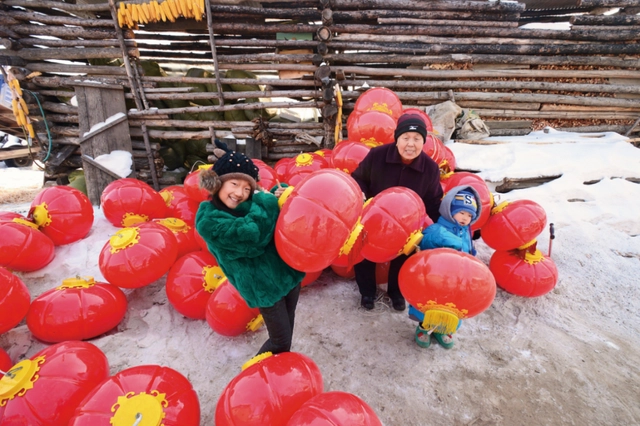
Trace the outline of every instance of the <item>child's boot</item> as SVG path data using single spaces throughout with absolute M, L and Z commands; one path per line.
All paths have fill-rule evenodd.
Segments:
M 418 325 L 415 332 L 415 340 L 418 345 L 422 348 L 427 348 L 430 346 L 431 342 L 431 336 L 427 329 L 423 329 L 420 325 Z
M 447 334 L 433 333 L 433 335 L 439 344 L 445 348 L 446 349 L 451 349 L 454 345 L 453 337 L 452 334 Z

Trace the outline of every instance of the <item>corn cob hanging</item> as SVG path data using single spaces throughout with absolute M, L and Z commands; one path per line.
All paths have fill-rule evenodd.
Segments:
M 22 96 L 22 90 L 19 83 L 19 80 L 9 74 L 7 83 L 11 91 L 12 97 L 12 108 L 17 124 L 25 130 L 29 137 L 33 138 L 35 137 L 35 133 L 29 117 L 29 111 L 27 105 Z
M 139 23 L 143 24 L 168 21 L 173 22 L 180 17 L 189 18 L 193 18 L 197 21 L 202 21 L 205 10 L 205 4 L 204 0 L 165 0 L 159 3 L 155 0 L 147 3 L 130 3 L 120 2 L 117 14 L 118 25 L 122 27 L 126 26 L 130 28 L 135 28 Z

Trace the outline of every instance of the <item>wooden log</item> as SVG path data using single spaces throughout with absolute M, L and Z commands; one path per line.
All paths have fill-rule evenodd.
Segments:
M 113 30 L 93 29 L 86 29 L 79 27 L 49 26 L 51 25 L 24 25 L 17 25 L 12 27 L 13 31 L 19 34 L 33 36 L 33 35 L 48 36 L 63 38 L 105 39 L 115 39 L 115 33 Z
M 598 107 L 616 107 L 616 111 L 622 108 L 638 108 L 638 101 L 629 99 L 622 99 L 607 97 L 593 97 L 545 94 L 519 93 L 471 92 L 455 92 L 455 98 L 457 102 L 467 101 L 468 102 L 474 101 L 493 102 L 542 103 L 552 103 L 572 105 L 580 105 Z M 416 101 L 420 102 L 425 101 L 447 101 L 450 97 L 449 92 L 403 92 L 395 91 L 396 95 L 402 100 Z M 352 93 L 344 92 L 344 98 L 348 99 Z
M 593 106 L 571 105 L 543 104 L 540 110 L 543 111 L 590 111 L 596 114 L 603 111 L 612 112 L 620 111 L 625 112 L 640 112 L 640 104 L 636 103 L 636 107 L 621 107 Z
M 18 21 L 37 22 L 50 25 L 68 25 L 80 27 L 112 27 L 114 23 L 110 20 L 102 19 L 82 19 L 73 17 L 61 16 L 52 16 L 40 13 L 9 11 L 8 16 Z
M 75 48 L 52 48 L 48 49 L 34 48 L 25 48 L 20 50 L 7 52 L 7 55 L 16 56 L 29 61 L 40 60 L 45 60 L 54 58 L 61 60 L 81 60 L 89 58 L 96 59 L 100 58 L 107 59 L 111 59 L 122 54 L 120 49 L 112 48 L 85 48 L 81 49 Z M 127 50 L 130 56 L 136 57 L 140 56 L 137 48 L 132 48 Z M 4 55 L 6 51 L 0 50 L 0 55 Z
M 78 138 L 68 137 L 57 137 L 53 139 L 52 140 L 52 144 L 66 145 L 70 145 L 79 146 L 79 144 L 77 141 Z M 37 133 L 37 137 L 41 140 L 48 140 L 48 135 L 45 133 Z
M 316 90 L 288 90 L 278 91 L 266 90 L 268 91 L 227 92 L 223 92 L 223 98 L 231 100 L 235 99 L 258 98 L 285 97 L 292 98 L 320 98 L 322 93 Z M 191 93 L 149 93 L 146 99 L 153 100 L 163 99 L 180 100 L 194 100 L 217 99 L 219 95 L 215 92 L 195 92 Z
M 0 46 L 7 50 L 15 50 L 19 47 L 17 47 L 15 42 L 9 39 L 5 38 L 0 38 Z
M 512 102 L 525 102 L 556 103 L 560 104 L 608 107 L 629 108 L 638 108 L 638 102 L 634 100 L 600 97 L 587 97 L 547 94 L 509 93 L 472 92 L 455 92 L 456 101 L 489 101 Z M 405 92 L 396 92 L 401 99 L 405 96 L 409 96 L 410 92 L 405 95 Z M 418 97 L 413 99 L 420 99 Z
M 78 122 L 78 115 L 76 114 L 47 114 L 46 117 L 48 122 L 51 123 L 73 123 L 77 124 Z
M 486 101 L 462 101 L 456 98 L 456 103 L 459 107 L 472 109 L 481 108 L 503 109 L 524 110 L 533 110 L 535 111 L 540 110 L 541 104 L 539 103 L 500 102 Z
M 272 108 L 320 108 L 325 104 L 321 101 L 308 101 L 306 102 L 272 102 L 268 103 L 264 102 L 236 104 L 221 106 L 204 106 L 194 107 L 172 108 L 168 108 L 160 110 L 147 110 L 129 111 L 128 114 L 129 117 L 137 118 L 145 116 L 156 116 L 165 114 L 188 113 L 208 112 L 217 111 Z
M 551 39 L 536 39 L 504 37 L 453 37 L 422 35 L 378 35 L 354 33 L 338 34 L 333 40 L 330 46 L 338 48 L 362 48 L 379 45 L 381 49 L 387 47 L 401 47 L 405 44 L 418 47 L 422 44 L 457 44 L 461 45 L 478 44 L 498 44 L 513 45 L 540 44 L 587 44 L 589 42 Z M 361 45 L 353 42 L 357 42 L 374 43 Z M 340 45 L 338 42 L 345 43 Z
M 622 15 L 635 15 L 640 14 L 640 6 L 632 6 L 630 7 L 629 6 L 622 8 L 618 13 Z
M 78 107 L 69 105 L 51 102 L 42 102 L 41 104 L 44 110 L 49 111 L 56 112 L 64 114 L 68 114 L 77 115 L 78 113 Z M 34 104 L 34 108 L 36 107 Z
M 590 112 L 564 111 L 533 111 L 511 110 L 479 109 L 473 110 L 484 119 L 488 117 L 493 117 L 516 118 L 521 119 L 525 118 L 540 119 L 579 119 L 624 120 L 636 118 L 637 113 L 633 112 L 601 112 L 597 114 Z
M 164 140 L 171 139 L 181 139 L 188 140 L 205 139 L 210 137 L 210 133 L 208 129 L 200 131 L 182 131 L 174 130 L 170 131 L 158 130 L 148 130 L 149 137 L 153 139 L 160 139 Z M 215 137 L 222 138 L 232 135 L 239 137 L 247 137 L 251 136 L 251 132 L 245 135 L 234 134 L 230 131 L 220 130 L 215 130 Z M 142 132 L 140 128 L 135 127 L 131 127 L 130 132 L 131 137 L 142 138 Z
M 492 131 L 496 130 L 509 129 L 525 129 L 531 131 L 531 126 L 534 121 L 528 120 L 518 120 L 500 121 L 496 121 L 484 120 L 485 123 Z
M 221 14 L 238 15 L 258 16 L 266 18 L 297 19 L 303 18 L 316 21 L 321 19 L 321 12 L 316 9 L 308 9 L 302 8 L 292 9 L 288 9 L 253 7 L 238 5 L 233 5 L 211 4 L 210 10 L 214 16 L 225 16 Z
M 104 66 L 98 66 L 74 65 L 60 64 L 41 62 L 33 62 L 26 65 L 27 69 L 33 72 L 36 71 L 46 73 L 68 73 L 94 75 L 103 75 L 110 76 L 119 75 L 126 76 L 126 70 L 118 67 Z M 83 77 L 75 77 L 79 79 Z
M 256 24 L 229 22 L 215 22 L 213 25 L 213 29 L 216 34 L 222 33 L 229 34 L 253 34 L 257 33 L 262 34 L 274 34 L 279 32 L 298 33 L 315 33 L 319 27 L 318 25 L 298 24 L 292 24 L 276 22 L 261 24 Z
M 361 22 L 369 20 L 375 20 L 381 17 L 399 17 L 430 19 L 466 19 L 474 21 L 484 20 L 491 21 L 518 21 L 519 13 L 515 12 L 504 12 L 489 10 L 483 12 L 462 10 L 445 11 L 433 10 L 393 10 L 372 9 L 368 10 L 332 10 L 332 17 L 335 22 Z M 222 18 L 251 16 L 255 17 L 289 19 L 307 19 L 311 21 L 321 21 L 321 14 L 316 5 L 312 8 L 305 9 L 264 8 L 211 4 L 211 10 L 214 16 Z
M 13 31 L 7 26 L 0 26 L 0 36 L 3 37 L 7 37 L 11 38 L 16 39 L 20 38 L 18 34 Z
M 273 48 L 292 49 L 314 49 L 320 42 L 316 41 L 302 40 L 270 40 L 262 38 L 256 38 L 254 39 L 240 39 L 220 42 L 216 40 L 217 49 L 220 49 L 219 53 L 224 54 L 237 54 L 242 52 L 251 53 L 264 53 L 273 52 Z M 151 39 L 148 44 L 143 40 L 136 39 L 140 46 L 149 50 L 149 56 L 154 51 L 158 51 L 169 52 L 173 50 L 187 50 L 199 52 L 207 52 L 206 46 L 199 42 L 192 41 L 188 43 L 181 43 L 171 39 L 171 44 L 161 45 L 153 45 Z
M 73 126 L 53 126 L 49 125 L 49 131 L 52 135 L 61 136 L 66 136 L 79 137 L 79 131 L 78 127 Z M 44 127 L 41 128 L 44 129 Z
M 282 40 L 266 39 L 263 37 L 258 37 L 249 39 L 237 38 L 232 39 L 216 37 L 215 42 L 216 47 L 272 47 L 295 48 L 312 48 L 318 45 L 319 41 L 309 40 Z M 203 41 L 193 36 L 185 37 L 173 35 L 163 35 L 167 40 L 171 41 L 171 46 L 182 48 L 205 48 L 200 44 Z M 153 34 L 136 34 L 136 41 L 142 44 L 148 44 L 144 41 L 154 42 L 158 37 Z M 177 43 L 180 41 L 189 41 L 189 43 Z
M 34 45 L 53 47 L 68 47 L 72 45 L 74 46 L 91 47 L 113 47 L 118 41 L 110 39 L 100 40 L 58 40 L 52 39 L 30 38 L 20 38 L 18 41 L 19 44 L 25 46 L 36 46 Z M 137 44 L 132 40 L 125 40 L 128 47 L 133 47 Z
M 330 27 L 326 26 L 321 26 L 316 32 L 317 39 L 324 43 L 328 42 L 332 39 L 333 35 L 332 31 L 331 31 Z
M 289 63 L 296 64 L 313 61 L 317 59 L 316 54 L 311 53 L 307 54 L 289 54 L 267 53 L 258 54 L 253 53 L 249 54 L 225 55 L 218 55 L 219 60 L 228 64 L 236 64 L 247 63 L 252 61 L 259 62 L 268 62 Z M 184 57 L 184 53 L 180 52 L 158 52 L 154 53 L 146 53 L 148 57 L 158 56 L 159 57 L 167 57 L 180 58 Z M 203 50 L 202 55 L 203 59 L 207 53 L 210 55 L 210 52 L 204 52 Z
M 490 136 L 521 136 L 529 134 L 532 130 L 529 128 L 511 128 L 495 129 L 490 126 L 488 126 L 490 130 Z M 485 123 L 486 125 L 486 120 Z
M 329 26 L 333 24 L 333 12 L 330 8 L 326 8 L 322 10 L 322 22 L 323 26 Z
M 424 10 L 404 10 L 400 9 L 396 10 L 370 9 L 372 10 L 355 10 L 351 11 L 339 10 L 334 10 L 333 16 L 334 22 L 347 23 L 351 22 L 362 23 L 368 21 L 375 21 L 380 18 L 404 18 L 427 19 L 456 20 L 485 21 L 501 21 L 505 22 L 510 21 L 518 22 L 520 17 L 520 13 L 516 12 L 484 11 L 485 12 L 456 10 L 452 11 Z
M 613 26 L 598 25 L 594 26 L 582 25 L 580 26 L 574 26 L 570 29 L 573 31 L 579 30 L 586 31 L 640 31 L 640 27 L 636 25 L 632 25 L 622 26 L 623 25 Z
M 148 153 L 147 153 L 145 148 L 144 148 L 140 150 L 131 149 L 132 158 L 148 159 Z M 160 158 L 160 154 L 156 151 L 152 151 L 152 157 L 150 158 Z M 143 167 L 141 168 L 149 168 L 149 165 L 147 161 L 147 164 Z
M 253 122 L 219 121 L 210 121 L 188 120 L 180 120 L 164 119 L 160 120 L 152 118 L 148 118 L 143 116 L 143 117 L 130 118 L 129 121 L 130 126 L 135 127 L 139 127 L 144 124 L 145 124 L 149 127 L 159 128 L 158 127 L 170 127 L 190 128 L 199 129 L 213 127 L 216 129 L 227 129 L 231 130 L 234 127 L 245 125 L 245 126 L 253 128 Z
M 137 150 L 145 150 L 146 148 L 145 143 L 141 141 L 133 141 L 132 139 L 132 149 Z M 149 145 L 151 150 L 156 151 L 158 151 L 161 147 L 162 146 L 158 143 L 150 143 Z
M 242 126 L 246 126 L 252 129 L 255 127 L 253 122 L 218 121 L 180 120 L 159 119 L 143 117 L 129 118 L 129 124 L 133 127 L 138 127 L 144 124 L 150 127 L 174 127 L 179 126 L 183 128 L 200 128 L 209 127 L 230 129 Z M 268 127 L 269 131 L 290 130 L 308 130 L 321 129 L 323 124 L 315 122 L 289 123 L 282 123 L 268 122 Z
M 554 180 L 559 178 L 563 175 L 559 175 L 545 176 L 538 177 L 524 178 L 504 178 L 500 185 L 496 186 L 495 190 L 499 193 L 506 193 L 516 189 L 522 189 L 526 188 L 535 187 Z
M 32 82 L 41 87 L 49 87 L 58 88 L 60 87 L 71 88 L 78 83 L 78 77 L 66 77 L 58 76 L 50 77 L 38 76 L 31 79 Z M 99 76 L 91 79 L 102 84 L 111 85 L 118 85 L 128 87 L 129 84 L 128 79 L 123 76 L 121 77 L 111 77 Z M 151 88 L 154 84 L 148 82 L 145 87 Z
M 63 97 L 69 97 L 73 96 L 73 93 L 67 90 L 41 90 L 37 93 L 42 96 Z M 33 102 L 30 99 L 29 102 Z
M 640 0 L 577 0 L 576 5 L 580 7 L 588 8 L 601 7 L 640 7 Z
M 61 9 L 61 10 L 78 12 L 80 11 L 101 12 L 108 11 L 109 7 L 107 3 L 89 4 L 84 4 L 80 5 L 56 1 L 34 0 L 4 0 L 3 3 L 8 6 L 19 6 L 27 8 Z
M 347 74 L 352 73 L 358 75 L 381 76 L 393 76 L 412 77 L 425 79 L 429 78 L 436 79 L 467 78 L 475 79 L 486 78 L 496 78 L 496 72 L 492 70 L 422 70 L 387 68 L 380 68 L 349 66 L 341 66 L 340 69 Z M 640 78 L 640 72 L 632 70 L 504 70 L 500 72 L 500 78 L 610 78 Z
M 350 87 L 355 87 L 362 86 L 365 82 L 372 87 L 385 87 L 394 90 L 406 88 L 417 89 L 478 89 L 501 90 L 527 90 L 550 91 L 582 92 L 609 93 L 619 94 L 628 93 L 635 94 L 640 93 L 640 87 L 635 85 L 609 84 L 589 84 L 567 83 L 544 82 L 532 81 L 487 81 L 459 80 L 417 81 L 413 81 L 399 80 L 395 81 L 389 80 L 346 80 L 339 83 L 343 86 Z
M 434 62 L 431 58 L 422 58 L 417 54 L 460 55 L 484 55 L 493 54 L 507 57 L 511 54 L 510 63 L 529 63 L 526 58 L 515 58 L 511 55 L 534 55 L 538 56 L 551 55 L 572 55 L 587 55 L 636 54 L 639 50 L 632 44 L 594 44 L 576 43 L 572 44 L 564 43 L 530 44 L 533 40 L 524 40 L 525 43 L 513 44 L 501 44 L 496 38 L 494 44 L 476 44 L 471 40 L 466 44 L 446 44 L 404 43 L 400 45 L 392 43 L 379 43 L 331 42 L 328 47 L 340 50 L 357 50 L 368 51 L 372 53 L 335 53 L 324 57 L 333 61 L 350 62 L 374 62 L 385 63 L 384 58 L 388 61 L 409 63 Z M 563 65 L 573 65 L 573 60 L 569 59 Z M 436 63 L 444 63 L 443 57 Z M 536 62 L 542 64 L 550 64 L 543 61 Z M 496 59 L 494 63 L 500 61 Z
M 345 33 L 361 33 L 381 35 L 416 35 L 449 36 L 496 37 L 506 37 L 530 39 L 534 38 L 539 39 L 577 40 L 598 42 L 609 41 L 631 41 L 640 38 L 638 31 L 618 31 L 614 33 L 603 31 L 592 31 L 574 30 L 566 31 L 539 29 L 502 28 L 493 28 L 458 26 L 431 26 L 427 27 L 415 25 L 394 25 L 390 26 L 355 24 L 336 24 L 330 27 L 332 32 Z
M 621 125 L 597 125 L 593 126 L 569 127 L 559 127 L 555 129 L 569 132 L 587 133 L 592 132 L 615 132 L 623 135 L 627 131 L 629 126 Z M 640 133 L 640 128 L 636 128 L 633 132 Z
M 514 12 L 519 13 L 525 11 L 525 7 L 524 3 L 508 2 L 493 3 L 477 1 L 466 1 L 440 0 L 432 2 L 407 0 L 334 0 L 334 8 L 338 10 L 359 9 L 397 9 L 427 11 L 437 10 L 456 11 L 505 12 Z
M 512 22 L 506 21 L 471 21 L 455 20 L 433 19 L 410 18 L 406 17 L 402 18 L 378 18 L 378 23 L 383 25 L 394 24 L 425 25 L 462 25 L 484 27 L 494 27 L 517 28 L 519 24 L 516 20 Z
M 2 14 L 4 15 L 0 15 L 0 26 L 5 27 L 9 27 L 13 25 L 16 25 L 20 22 L 7 14 Z

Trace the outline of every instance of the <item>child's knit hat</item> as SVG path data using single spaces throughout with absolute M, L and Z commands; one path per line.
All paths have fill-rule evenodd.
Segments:
M 476 217 L 478 208 L 477 203 L 476 197 L 472 192 L 465 190 L 460 190 L 455 196 L 451 204 L 451 208 L 450 209 L 452 218 L 456 213 L 461 211 L 465 211 L 469 212 L 472 216 L 472 221 Z
M 232 179 L 243 179 L 251 184 L 252 192 L 256 190 L 257 182 L 259 179 L 259 170 L 248 156 L 241 153 L 229 150 L 226 144 L 216 139 L 215 142 L 216 147 L 226 152 L 214 164 L 212 168 L 201 170 L 199 176 L 199 186 L 212 194 L 216 194 L 224 181 Z
M 398 118 L 397 125 L 394 134 L 395 142 L 403 134 L 409 132 L 416 132 L 422 135 L 424 141 L 426 139 L 427 133 L 427 129 L 423 119 L 419 115 L 407 113 L 402 115 Z

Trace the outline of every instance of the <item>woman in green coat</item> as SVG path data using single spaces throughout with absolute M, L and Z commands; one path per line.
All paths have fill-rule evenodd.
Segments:
M 276 249 L 273 237 L 277 219 L 279 214 L 278 197 L 283 190 L 277 190 L 276 195 L 256 190 L 256 182 L 259 178 L 258 169 L 249 158 L 242 154 L 228 150 L 225 144 L 216 141 L 216 145 L 227 152 L 209 169 L 200 171 L 200 186 L 211 193 L 211 200 L 202 202 L 197 213 L 195 225 L 198 232 L 206 242 L 209 250 L 215 257 L 229 281 L 238 291 L 250 307 L 259 308 L 270 336 L 259 350 L 258 355 L 268 352 L 275 354 L 290 351 L 297 303 L 304 273 L 293 269 L 282 260 Z

